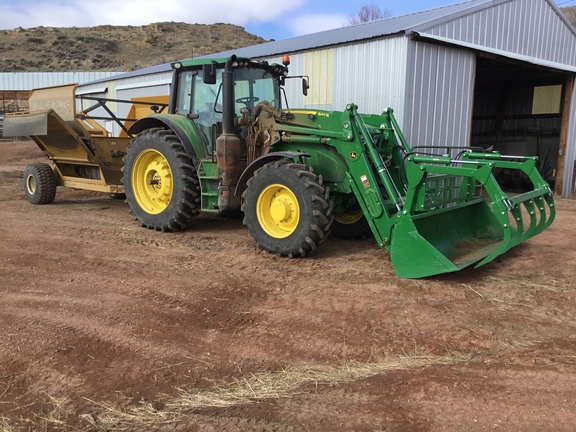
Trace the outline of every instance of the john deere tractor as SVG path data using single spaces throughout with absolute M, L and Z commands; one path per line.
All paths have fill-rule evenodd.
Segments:
M 200 212 L 242 213 L 250 234 L 261 249 L 283 256 L 302 257 L 313 252 L 331 233 L 339 237 L 359 237 L 371 233 L 379 246 L 389 249 L 396 273 L 401 277 L 418 278 L 458 270 L 473 264 L 484 265 L 514 246 L 546 229 L 554 220 L 553 192 L 535 168 L 536 158 L 511 156 L 467 147 L 409 147 L 389 107 L 381 115 L 361 114 L 352 102 L 341 111 L 289 109 L 284 102 L 283 86 L 288 78 L 288 60 L 282 66 L 233 56 L 226 59 L 175 62 L 169 113 L 151 115 L 137 122 L 129 131 L 137 134 L 128 148 L 124 161 L 123 183 L 130 208 L 142 225 L 159 231 L 185 229 Z M 502 191 L 492 173 L 498 168 L 521 171 L 531 180 L 534 190 L 512 197 Z M 308 81 L 301 76 L 305 92 Z

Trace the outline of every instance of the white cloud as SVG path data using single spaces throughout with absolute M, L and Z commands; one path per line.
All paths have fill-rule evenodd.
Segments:
M 291 21 L 291 30 L 293 34 L 297 36 L 302 35 L 320 32 L 323 31 L 343 27 L 347 25 L 348 19 L 346 15 L 334 13 L 336 14 L 318 14 L 300 15 Z
M 56 2 L 49 0 L 8 1 L 0 0 L 0 28 L 9 29 L 20 27 L 28 28 L 40 26 L 53 27 L 82 27 L 107 24 L 114 25 L 143 25 L 151 23 L 169 21 L 205 24 L 221 22 L 244 26 L 249 22 L 263 22 L 273 20 L 280 20 L 304 5 L 305 0 L 292 0 L 288 2 L 279 2 L 275 0 L 187 0 L 124 0 L 120 2 L 116 0 L 81 1 L 73 0 L 63 0 Z

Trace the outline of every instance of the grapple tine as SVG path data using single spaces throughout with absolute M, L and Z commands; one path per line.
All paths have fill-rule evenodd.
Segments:
M 552 223 L 555 215 L 552 192 L 548 187 L 542 189 L 538 189 L 509 199 L 514 205 L 515 208 L 521 209 L 521 205 L 523 205 L 529 220 L 530 224 L 527 229 L 519 229 L 521 234 L 520 243 L 542 232 Z M 520 211 L 514 216 L 518 222 L 520 218 L 519 227 L 523 227 L 523 213 Z M 547 213 L 547 207 L 549 210 Z
M 514 219 L 516 227 L 515 229 L 511 227 L 514 232 L 514 238 L 517 240 L 514 242 L 514 246 L 520 243 L 522 234 L 524 231 L 524 220 L 522 216 L 522 209 L 520 205 L 516 204 L 511 206 L 510 211 L 511 215 L 509 216 Z
M 528 227 L 522 235 L 521 237 L 521 241 L 524 241 L 533 236 L 535 231 L 537 227 L 537 220 L 535 207 L 533 198 L 528 200 L 522 203 L 528 213 L 530 222 Z
M 549 192 L 541 197 L 537 201 L 537 206 L 541 216 L 540 221 L 538 225 L 537 234 L 542 232 L 550 226 L 555 217 L 555 210 L 554 203 L 551 189 Z M 549 213 L 545 210 L 548 208 Z
M 551 224 L 555 216 L 555 210 L 553 200 L 552 192 L 548 186 L 546 187 L 513 197 L 506 200 L 510 215 L 508 215 L 516 221 L 516 229 L 510 224 L 504 224 L 503 229 L 504 234 L 501 245 L 491 253 L 484 259 L 478 263 L 475 267 L 479 267 L 490 262 L 499 255 L 504 253 L 513 247 L 542 232 Z M 527 216 L 522 213 L 522 206 L 525 209 Z M 525 220 L 530 222 L 526 228 Z M 549 212 L 545 211 L 548 207 Z M 539 217 L 536 216 L 538 211 Z

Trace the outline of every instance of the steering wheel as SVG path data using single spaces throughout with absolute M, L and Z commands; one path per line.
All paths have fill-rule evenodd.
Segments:
M 252 105 L 256 102 L 260 100 L 259 99 L 258 97 L 252 97 L 248 96 L 246 97 L 242 97 L 235 100 L 237 101 L 235 102 L 244 104 L 247 106 Z

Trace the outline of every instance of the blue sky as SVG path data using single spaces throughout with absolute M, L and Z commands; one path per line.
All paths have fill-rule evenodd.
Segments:
M 169 21 L 206 24 L 221 22 L 235 24 L 243 27 L 249 32 L 265 38 L 279 40 L 301 35 L 313 33 L 346 25 L 350 16 L 354 15 L 362 5 L 373 3 L 395 16 L 411 13 L 461 2 L 463 0 L 389 0 L 385 1 L 373 0 L 333 0 L 329 1 L 311 0 L 124 0 L 89 0 L 85 1 L 71 0 L 0 0 L 0 29 L 29 28 L 40 26 L 51 27 L 85 27 L 108 24 L 113 25 L 143 25 L 156 22 Z
M 347 25 L 350 17 L 355 14 L 364 5 L 373 3 L 382 9 L 390 12 L 393 16 L 397 16 L 466 1 L 467 0 L 396 0 L 380 1 L 360 0 L 347 0 L 315 1 L 299 1 L 299 6 L 292 9 L 290 13 L 284 14 L 277 19 L 265 22 L 251 21 L 244 26 L 249 32 L 263 37 L 267 39 L 283 39 L 304 34 L 308 34 L 333 28 L 341 27 Z

